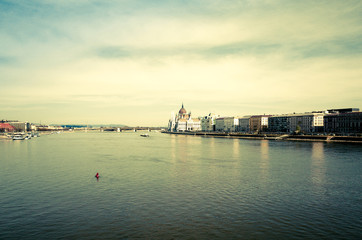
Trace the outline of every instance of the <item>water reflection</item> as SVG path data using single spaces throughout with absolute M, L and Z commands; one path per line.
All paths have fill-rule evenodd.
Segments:
M 188 147 L 189 143 L 188 142 L 189 139 L 188 136 L 176 136 L 176 157 L 177 161 L 186 162 L 188 159 L 188 152 L 189 154 Z
M 213 138 L 208 138 L 209 142 L 209 150 L 210 148 L 209 153 L 211 158 L 214 159 L 215 157 L 215 146 L 216 148 L 215 143 L 215 138 L 211 137 Z
M 267 140 L 261 140 L 261 156 L 262 160 L 269 160 L 269 141 Z
M 240 149 L 239 148 L 240 144 L 238 139 L 233 139 L 233 156 L 234 158 L 238 158 L 240 153 Z
M 176 161 L 176 136 L 171 134 L 170 137 L 171 153 L 171 158 L 173 163 L 177 162 Z
M 326 173 L 325 164 L 324 147 L 324 143 L 320 142 L 314 142 L 312 146 L 311 169 L 311 179 L 315 186 L 320 186 L 324 183 L 325 179 L 325 171 Z
M 183 162 L 187 161 L 188 157 L 188 148 L 187 146 L 189 145 L 188 141 L 188 137 L 186 136 L 175 135 L 171 135 L 170 144 L 171 142 L 171 157 L 174 163 L 178 161 L 182 161 Z
M 261 176 L 264 178 L 266 178 L 269 171 L 269 141 L 267 140 L 262 140 L 260 144 L 260 149 L 261 157 L 260 162 Z

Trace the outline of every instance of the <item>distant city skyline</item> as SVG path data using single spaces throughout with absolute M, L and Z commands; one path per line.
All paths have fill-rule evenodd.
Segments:
M 122 124 L 130 126 L 166 126 L 172 111 L 177 112 L 183 102 L 187 111 L 191 111 L 193 118 L 213 113 L 223 116 L 236 116 L 266 114 L 277 114 L 362 106 L 362 1 L 287 1 L 275 0 L 207 1 L 203 0 L 169 1 L 94 1 L 79 0 L 61 1 L 6 1 L 0 1 L 0 119 L 11 119 L 48 124 Z

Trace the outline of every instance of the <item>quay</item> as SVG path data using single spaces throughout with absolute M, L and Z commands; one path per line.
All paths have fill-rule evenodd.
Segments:
M 230 133 L 222 132 L 178 132 L 162 131 L 162 133 L 169 134 L 184 135 L 188 135 L 204 137 L 234 138 L 245 139 L 264 140 L 287 141 L 306 141 L 329 142 L 353 143 L 362 143 L 362 136 L 343 136 L 321 135 L 303 135 L 281 134 L 251 134 L 231 132 Z

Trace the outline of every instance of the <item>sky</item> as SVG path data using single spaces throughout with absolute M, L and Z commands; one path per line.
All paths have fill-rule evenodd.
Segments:
M 100 1 L 86 0 L 0 0 L 0 119 L 16 120 L 47 124 L 122 124 L 130 126 L 167 126 L 172 111 L 178 112 L 182 103 L 194 118 L 214 113 L 223 116 L 236 116 L 301 112 L 348 107 L 362 108 L 362 0 L 293 1 L 275 0 L 117 0 Z

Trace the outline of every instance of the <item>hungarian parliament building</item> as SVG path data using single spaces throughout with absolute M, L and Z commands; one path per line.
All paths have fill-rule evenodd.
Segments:
M 187 113 L 186 109 L 184 107 L 182 103 L 182 106 L 178 113 L 176 116 L 173 112 L 171 118 L 169 121 L 168 130 L 174 132 L 174 131 L 178 132 L 187 131 L 201 131 L 201 122 L 200 118 L 191 118 L 191 112 Z

